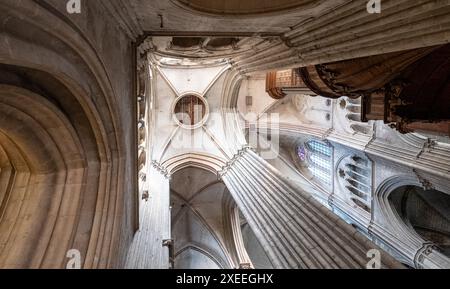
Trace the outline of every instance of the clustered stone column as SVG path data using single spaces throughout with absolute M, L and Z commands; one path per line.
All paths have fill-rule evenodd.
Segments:
M 450 1 L 423 0 L 419 1 L 397 0 L 384 0 L 382 6 L 382 14 L 369 14 L 366 8 L 367 1 L 348 1 L 339 5 L 330 0 L 334 6 L 332 10 L 304 22 L 283 35 L 282 41 L 274 41 L 271 47 L 253 51 L 249 54 L 240 55 L 233 59 L 234 66 L 243 73 L 248 73 L 292 68 L 370 56 L 380 54 L 407 50 L 430 46 L 445 44 L 449 34 L 447 12 L 450 5 Z
M 250 258 L 245 248 L 241 228 L 241 224 L 239 214 L 239 209 L 235 205 L 232 209 L 230 216 L 231 218 L 231 225 L 233 233 L 233 238 L 239 263 L 239 269 L 253 269 L 254 267 Z
M 219 174 L 223 180 L 258 239 L 276 268 L 311 268 L 320 269 L 343 268 L 365 268 L 370 260 L 367 256 L 368 251 L 375 249 L 379 250 L 381 258 L 381 268 L 403 268 L 403 266 L 392 257 L 383 251 L 332 212 L 328 210 L 306 193 L 287 180 L 274 168 L 250 149 L 246 148 L 238 153 Z
M 148 181 L 151 185 L 149 194 L 150 194 L 149 200 L 141 203 L 140 208 L 140 228 L 134 237 L 133 242 L 128 252 L 126 268 L 131 269 L 165 269 L 169 268 L 169 249 L 166 245 L 168 240 L 170 240 L 170 183 L 168 175 L 163 172 L 157 166 L 148 168 Z

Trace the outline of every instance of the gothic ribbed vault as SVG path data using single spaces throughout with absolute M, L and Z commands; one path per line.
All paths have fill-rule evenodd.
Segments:
M 380 13 L 367 9 L 367 1 L 333 0 L 226 1 L 186 0 L 111 0 L 81 1 L 80 11 L 73 11 L 61 0 L 3 0 L 0 9 L 0 209 L 0 268 L 243 268 L 450 268 L 448 241 L 450 174 L 449 88 L 450 62 L 450 1 L 418 0 L 383 0 Z

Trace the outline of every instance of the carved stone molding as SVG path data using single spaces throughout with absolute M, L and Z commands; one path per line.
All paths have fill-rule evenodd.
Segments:
M 435 189 L 433 183 L 428 180 L 420 175 L 420 173 L 415 169 L 413 169 L 413 171 L 422 187 L 425 191 L 427 191 Z
M 233 166 L 243 155 L 249 151 L 253 151 L 254 149 L 248 146 L 245 146 L 237 152 L 230 161 L 227 162 L 225 166 L 223 166 L 221 170 L 217 172 L 218 178 L 220 180 L 224 177 Z
M 100 0 L 100 2 L 116 21 L 120 28 L 133 40 L 137 38 L 143 34 L 143 30 L 139 22 L 137 15 L 134 10 L 131 6 L 129 1 L 117 0 Z
M 153 168 L 154 168 L 160 173 L 167 179 L 169 179 L 171 178 L 171 174 L 169 172 L 166 168 L 156 161 L 152 161 L 151 164 Z
M 169 58 L 182 60 L 188 58 L 202 62 L 226 59 L 230 61 L 235 58 L 240 57 L 251 56 L 257 51 L 263 51 L 278 43 L 282 42 L 280 38 L 275 36 L 260 36 L 256 34 L 255 36 L 237 37 L 211 36 L 204 37 L 196 36 L 194 37 L 184 36 L 162 37 L 164 36 L 147 37 L 141 45 L 140 53 L 152 51 L 155 56 L 161 58 Z
M 417 269 L 424 269 L 423 263 L 426 258 L 434 251 L 438 249 L 437 248 L 433 243 L 424 243 L 422 247 L 418 250 L 414 258 L 414 263 Z
M 353 228 L 317 202 L 309 195 L 287 180 L 274 168 L 250 150 L 246 150 L 244 154 L 239 154 L 239 156 L 228 169 L 223 179 L 240 209 L 272 262 L 276 268 L 364 268 L 367 262 L 366 257 L 367 251 L 378 247 L 362 236 Z M 390 268 L 402 268 L 399 263 L 379 249 L 382 254 L 383 267 Z

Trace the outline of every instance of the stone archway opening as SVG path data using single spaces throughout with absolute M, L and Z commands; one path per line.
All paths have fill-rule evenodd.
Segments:
M 176 172 L 171 176 L 170 187 L 171 225 L 171 234 L 173 242 L 173 266 L 177 269 L 226 269 L 231 267 L 229 261 L 229 255 L 224 240 L 228 237 L 224 233 L 224 227 L 222 223 L 224 212 L 222 205 L 222 200 L 228 192 L 223 182 L 217 180 L 217 176 L 211 172 L 200 168 L 191 167 L 187 167 Z
M 441 252 L 448 257 L 450 256 L 450 195 L 436 190 L 426 190 L 417 186 L 403 186 L 394 190 L 389 196 L 389 201 L 404 223 L 413 230 L 426 241 L 431 242 L 438 246 Z

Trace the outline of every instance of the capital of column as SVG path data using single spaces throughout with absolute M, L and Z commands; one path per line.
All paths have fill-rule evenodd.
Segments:
M 243 149 L 238 150 L 236 154 L 223 166 L 221 170 L 217 172 L 218 178 L 219 180 L 223 178 L 239 159 L 243 157 L 244 155 L 250 151 L 254 151 L 252 150 L 254 149 L 247 145 L 246 145 L 241 148 Z
M 171 176 L 167 169 L 162 166 L 161 164 L 156 161 L 152 161 L 151 164 L 153 168 L 154 168 L 164 176 L 165 178 L 170 180 L 171 178 Z
M 154 45 L 151 37 L 147 37 L 139 46 L 137 49 L 140 55 L 143 55 L 145 56 L 148 55 L 146 54 L 155 50 L 155 46 Z

